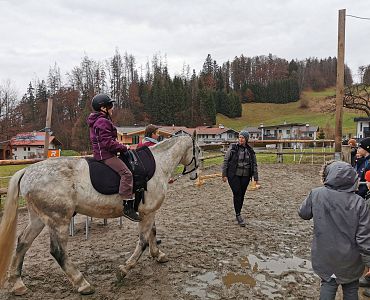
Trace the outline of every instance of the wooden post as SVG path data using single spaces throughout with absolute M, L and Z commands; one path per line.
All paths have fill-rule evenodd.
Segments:
M 278 143 L 277 148 L 277 163 L 283 163 L 283 143 Z
M 337 69 L 336 92 L 336 116 L 335 139 L 335 159 L 340 161 L 341 157 L 342 131 L 343 108 L 344 88 L 344 63 L 345 41 L 345 21 L 346 9 L 340 9 L 338 15 L 338 46 Z
M 44 158 L 47 159 L 48 153 L 49 144 L 49 140 L 51 124 L 52 109 L 52 105 L 53 103 L 52 98 L 48 98 L 47 112 L 46 121 L 45 132 L 44 151 Z

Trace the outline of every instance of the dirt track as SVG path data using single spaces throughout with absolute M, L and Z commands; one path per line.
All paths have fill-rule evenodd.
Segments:
M 70 238 L 69 246 L 71 257 L 86 277 L 96 288 L 95 294 L 82 297 L 88 299 L 232 299 L 318 299 L 319 281 L 310 268 L 310 247 L 313 223 L 299 219 L 297 209 L 304 197 L 311 188 L 320 185 L 318 173 L 320 167 L 308 165 L 273 165 L 269 164 L 260 166 L 261 190 L 247 192 L 243 213 L 248 222 L 245 228 L 237 226 L 234 219 L 230 188 L 226 183 L 221 183 L 221 178 L 209 179 L 202 187 L 197 187 L 187 178 L 183 178 L 172 185 L 165 202 L 158 214 L 157 227 L 158 238 L 162 239 L 161 249 L 167 254 L 170 261 L 165 264 L 159 264 L 149 257 L 148 251 L 144 252 L 137 265 L 120 284 L 116 281 L 115 272 L 118 265 L 123 263 L 134 249 L 137 236 L 135 224 L 125 220 L 121 229 L 117 219 L 108 220 L 108 226 L 103 226 L 103 220 L 94 219 L 91 225 L 89 240 L 85 240 L 85 216 L 77 216 L 75 236 Z M 28 294 L 20 298 L 12 297 L 5 290 L 0 290 L 0 299 L 81 299 L 49 253 L 48 233 L 45 229 L 36 240 L 26 256 L 23 272 L 23 280 L 30 290 Z M 26 226 L 28 217 L 26 211 L 20 211 L 18 222 L 18 231 Z M 207 169 L 203 174 L 219 172 L 219 168 Z

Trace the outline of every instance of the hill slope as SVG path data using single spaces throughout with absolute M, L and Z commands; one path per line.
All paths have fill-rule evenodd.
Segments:
M 285 121 L 289 123 L 297 122 L 302 123 L 308 123 L 311 125 L 326 129 L 326 131 L 333 131 L 335 127 L 335 99 L 326 99 L 326 97 L 335 95 L 335 89 L 331 88 L 321 92 L 304 91 L 300 100 L 292 103 L 284 104 L 262 103 L 247 103 L 243 105 L 242 117 L 231 119 L 218 113 L 216 120 L 217 124 L 223 124 L 224 126 L 239 130 L 247 126 L 256 127 L 262 123 L 266 125 L 282 124 Z M 353 110 L 344 109 L 343 122 L 343 134 L 349 134 L 354 135 L 356 132 L 355 124 L 353 117 L 366 116 L 364 113 Z M 306 108 L 300 108 L 303 101 L 309 106 Z

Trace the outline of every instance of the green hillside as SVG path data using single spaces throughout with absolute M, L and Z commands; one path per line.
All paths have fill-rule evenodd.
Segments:
M 245 127 L 257 127 L 262 123 L 266 125 L 282 124 L 285 120 L 288 123 L 298 122 L 305 123 L 322 128 L 335 128 L 335 111 L 333 111 L 333 101 L 324 98 L 335 95 L 335 89 L 331 88 L 320 92 L 307 91 L 302 93 L 301 101 L 285 104 L 259 103 L 249 103 L 243 104 L 243 108 L 242 117 L 231 119 L 218 113 L 216 120 L 217 124 L 223 124 L 224 126 L 239 130 Z M 343 124 L 343 134 L 355 134 L 355 126 L 354 117 L 366 116 L 364 113 L 352 110 L 344 109 Z M 300 108 L 302 100 L 307 103 L 308 108 Z

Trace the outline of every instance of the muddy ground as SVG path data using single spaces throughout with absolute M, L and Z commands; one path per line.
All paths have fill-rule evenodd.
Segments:
M 174 299 L 178 300 L 199 299 L 318 299 L 319 279 L 311 270 L 310 257 L 310 245 L 312 237 L 312 222 L 300 220 L 296 210 L 310 189 L 320 185 L 318 173 L 321 166 L 303 165 L 260 165 L 261 189 L 247 192 L 243 213 L 247 220 L 247 227 L 241 228 L 235 222 L 230 189 L 226 183 L 222 183 L 220 178 L 209 179 L 203 186 L 198 187 L 187 178 L 182 178 L 172 185 L 164 204 L 159 211 L 156 223 L 158 236 L 162 241 L 161 248 L 168 256 L 169 262 L 160 264 L 150 258 L 147 250 L 140 259 L 137 265 L 122 282 L 117 282 L 115 274 L 118 265 L 123 263 L 134 249 L 137 237 L 136 224 L 125 220 L 121 229 L 117 218 L 108 220 L 108 225 L 104 227 L 102 219 L 94 219 L 91 225 L 89 239 L 85 239 L 85 217 L 77 214 L 76 225 L 76 234 L 70 238 L 69 248 L 71 257 L 86 277 L 96 288 L 95 294 L 81 297 L 74 289 L 49 253 L 48 231 L 44 230 L 36 240 L 26 256 L 23 271 L 23 280 L 30 290 L 27 295 L 20 297 L 11 296 L 4 290 L 0 290 L 0 299 Z M 19 226 L 18 231 L 25 227 L 28 218 L 26 211 L 20 211 L 18 222 Z M 202 171 L 204 175 L 219 172 L 219 166 Z

